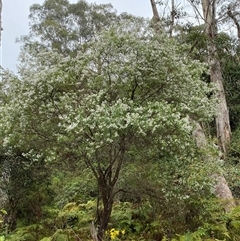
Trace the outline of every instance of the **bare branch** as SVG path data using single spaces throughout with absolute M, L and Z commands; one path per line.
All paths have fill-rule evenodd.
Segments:
M 236 19 L 236 15 L 233 14 L 231 6 L 229 4 L 227 14 L 233 21 L 237 28 L 238 37 L 240 40 L 240 26 L 238 20 Z

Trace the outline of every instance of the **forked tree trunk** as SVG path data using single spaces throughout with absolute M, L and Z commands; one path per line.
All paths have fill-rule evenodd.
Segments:
M 98 195 L 97 210 L 97 215 L 95 223 L 92 223 L 90 231 L 93 241 L 103 241 L 110 219 L 113 207 L 114 199 L 115 195 L 117 194 L 119 190 L 117 190 L 116 186 L 125 157 L 126 150 L 125 135 L 123 134 L 121 139 L 121 143 L 119 149 L 114 148 L 110 148 L 109 157 L 109 164 L 106 168 L 101 167 L 101 159 L 97 159 L 97 166 L 93 166 L 87 157 L 85 160 L 88 167 L 90 167 L 97 180 L 99 196 Z M 98 156 L 98 154 L 95 155 Z

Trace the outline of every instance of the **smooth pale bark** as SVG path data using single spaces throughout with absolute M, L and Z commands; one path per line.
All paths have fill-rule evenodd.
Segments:
M 216 182 L 215 189 L 215 191 L 214 189 L 216 195 L 219 199 L 221 201 L 220 203 L 223 207 L 226 212 L 230 212 L 236 205 L 234 198 L 233 198 L 231 190 L 230 190 L 226 180 L 224 176 L 216 174 L 213 174 L 213 177 Z
M 217 108 L 217 115 L 215 119 L 216 125 L 217 136 L 220 150 L 221 150 L 223 158 L 227 155 L 227 148 L 230 142 L 231 136 L 231 132 L 228 109 L 224 90 L 223 81 L 223 77 L 215 43 L 215 38 L 217 31 L 216 21 L 215 17 L 216 5 L 216 0 L 202 0 L 201 3 L 202 3 L 203 15 L 205 23 L 205 33 L 207 37 L 208 41 L 208 62 L 210 69 L 210 75 L 211 81 L 216 85 L 217 91 L 216 96 L 219 100 Z M 227 213 L 235 206 L 235 202 L 230 189 L 228 185 L 224 176 L 217 174 L 213 174 L 212 176 L 215 181 L 215 188 L 214 190 L 216 195 L 221 201 L 224 208 Z
M 90 227 L 90 231 L 93 241 L 98 241 L 98 235 L 97 237 L 98 231 L 95 226 L 94 223 L 95 222 L 92 222 Z
M 193 133 L 192 133 L 194 138 L 196 142 L 197 147 L 201 148 L 207 145 L 207 140 L 204 132 L 203 129 L 199 123 L 195 121 L 191 120 L 192 124 L 193 123 L 195 127 Z
M 230 128 L 228 111 L 225 96 L 223 85 L 223 80 L 219 61 L 218 61 L 216 49 L 213 42 L 213 39 L 215 35 L 215 25 L 214 10 L 210 4 L 210 0 L 202 0 L 203 11 L 206 27 L 206 33 L 209 39 L 209 61 L 211 76 L 211 81 L 217 84 L 218 90 L 217 94 L 219 99 L 218 110 L 217 110 L 219 114 L 216 119 L 217 131 L 219 140 L 221 144 L 220 148 L 225 155 L 226 151 L 226 145 L 229 144 L 231 131 Z M 223 175 L 213 174 L 212 177 L 216 183 L 214 188 L 215 194 L 221 201 L 226 212 L 230 212 L 231 208 L 235 206 L 235 202 L 230 189 Z M 196 141 L 196 145 L 200 148 L 204 149 L 207 144 L 207 139 L 203 129 L 199 123 L 193 120 L 191 120 L 195 126 L 194 130 L 192 134 Z M 161 21 L 159 15 L 157 11 L 156 4 L 154 0 L 150 0 L 151 2 L 155 23 L 159 22 L 159 26 L 161 26 Z M 205 153 L 205 159 L 211 161 L 213 157 Z M 158 33 L 159 29 L 155 27 L 155 31 Z M 221 134 L 223 131 L 224 135 Z
M 215 84 L 217 88 L 217 92 L 216 94 L 219 101 L 217 111 L 217 116 L 215 120 L 216 121 L 217 137 L 219 141 L 219 145 L 224 157 L 226 156 L 227 152 L 227 148 L 230 142 L 231 136 L 231 130 L 229 118 L 229 114 L 223 85 L 223 78 L 220 64 L 215 44 L 215 38 L 217 30 L 215 15 L 215 8 L 216 0 L 202 0 L 203 15 L 205 23 L 205 32 L 208 39 L 208 53 L 209 57 L 208 59 L 210 70 L 210 75 L 211 81 Z
M 153 26 L 156 32 L 157 32 L 161 29 L 162 25 L 161 21 L 157 8 L 155 0 L 150 0 L 152 8 L 153 13 L 153 17 L 152 22 L 153 20 Z
M 232 208 L 236 205 L 230 189 L 224 176 L 222 175 L 217 174 L 213 174 L 212 177 L 215 183 L 214 191 L 216 196 L 218 197 L 223 207 L 226 212 L 230 212 Z M 202 127 L 201 126 L 198 122 L 192 120 L 192 122 L 195 126 L 193 133 L 193 135 L 196 141 L 196 146 L 197 144 L 198 148 L 204 149 L 206 147 L 207 143 L 207 139 Z M 212 161 L 213 157 L 204 151 L 205 154 L 204 159 L 209 160 L 207 161 Z
M 219 101 L 217 109 L 217 116 L 215 119 L 216 125 L 217 137 L 219 141 L 219 145 L 223 153 L 223 157 L 225 157 L 227 153 L 228 145 L 230 144 L 231 134 L 230 122 L 229 117 L 229 113 L 226 100 L 223 83 L 223 79 L 221 69 L 220 63 L 215 56 L 213 52 L 211 57 L 210 55 L 210 69 L 211 81 L 216 84 L 217 88 L 217 92 L 216 94 Z M 216 50 L 215 45 L 211 44 L 211 51 L 214 51 L 216 54 Z

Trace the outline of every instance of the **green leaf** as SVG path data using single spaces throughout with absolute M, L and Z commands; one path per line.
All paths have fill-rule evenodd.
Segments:
M 4 215 L 7 215 L 7 211 L 3 209 L 1 209 L 0 212 L 1 213 Z

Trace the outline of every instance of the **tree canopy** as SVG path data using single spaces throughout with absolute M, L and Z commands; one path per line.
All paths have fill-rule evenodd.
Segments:
M 130 22 L 126 21 L 121 24 L 116 25 L 99 35 L 82 48 L 74 58 L 65 57 L 55 51 L 49 52 L 43 52 L 36 55 L 36 66 L 31 66 L 36 71 L 27 76 L 24 71 L 22 79 L 11 83 L 8 103 L 1 107 L 1 124 L 3 132 L 3 146 L 15 146 L 22 150 L 28 151 L 32 148 L 41 152 L 51 159 L 66 153 L 73 153 L 79 161 L 84 161 L 87 167 L 91 169 L 97 181 L 104 207 L 104 211 L 100 219 L 100 230 L 106 230 L 110 215 L 115 194 L 120 190 L 115 189 L 122 167 L 125 163 L 134 161 L 134 157 L 130 154 L 133 150 L 148 153 L 150 158 L 152 152 L 178 159 L 188 154 L 193 142 L 191 120 L 207 121 L 214 117 L 214 100 L 209 99 L 209 93 L 213 91 L 213 87 L 201 80 L 201 76 L 206 66 L 185 56 L 183 51 L 188 46 L 178 44 L 174 39 L 169 40 L 165 35 L 157 36 L 149 29 L 145 29 L 142 24 L 135 25 L 135 31 L 129 31 Z

